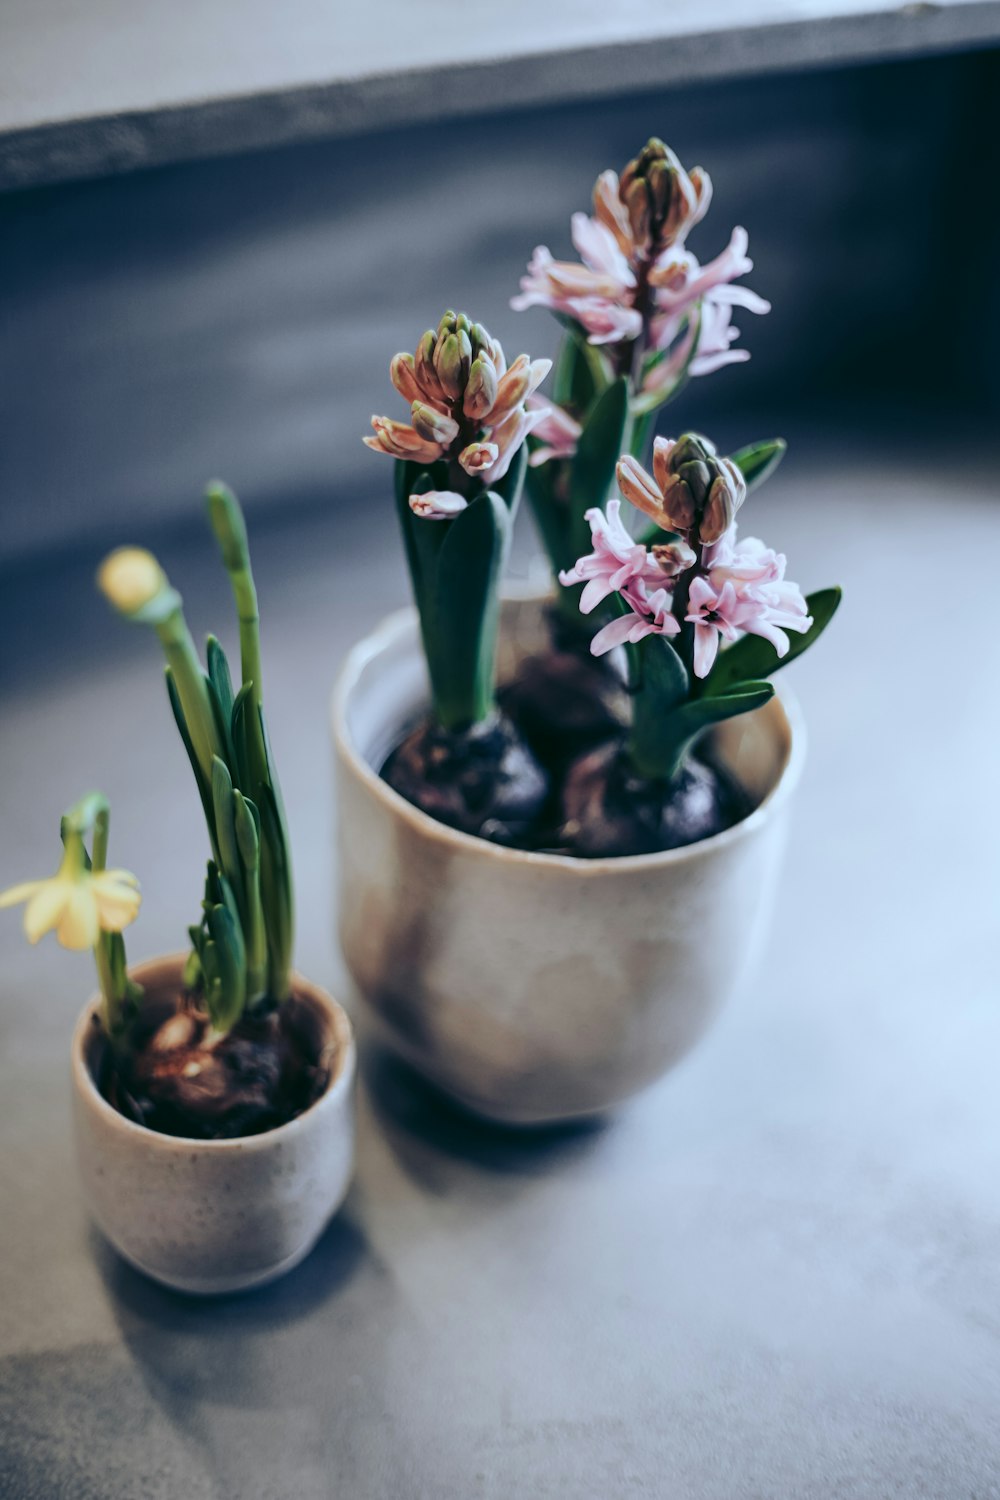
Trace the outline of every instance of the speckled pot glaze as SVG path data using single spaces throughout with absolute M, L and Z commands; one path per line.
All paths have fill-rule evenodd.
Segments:
M 99 1227 L 124 1258 L 153 1279 L 184 1292 L 210 1295 L 261 1286 L 295 1266 L 309 1253 L 345 1196 L 353 1169 L 355 1044 L 347 1014 L 327 993 L 296 974 L 289 1002 L 293 1019 L 317 1054 L 327 1054 L 333 1062 L 327 1088 L 310 1108 L 289 1123 L 258 1135 L 228 1140 L 183 1139 L 160 1134 L 124 1118 L 101 1095 L 95 1082 L 106 1042 L 96 1022 L 98 999 L 94 996 L 80 1016 L 72 1042 L 72 1084 L 77 1155 L 86 1197 Z M 148 962 L 130 971 L 151 996 L 166 987 L 178 988 L 185 956 L 177 955 Z
M 426 674 L 413 610 L 393 614 L 348 656 L 334 696 L 332 729 L 337 763 L 340 939 L 348 966 L 384 1038 L 406 1061 L 472 1111 L 503 1123 L 538 1124 L 600 1114 L 654 1081 L 691 1047 L 751 967 L 765 927 L 782 850 L 787 807 L 804 755 L 804 736 L 788 695 L 718 728 L 714 747 L 757 804 L 744 822 L 698 844 L 657 854 L 592 860 L 512 850 L 451 830 L 404 801 L 377 774 L 404 727 L 426 704 Z M 500 664 L 501 681 L 510 679 L 524 654 L 546 648 L 547 632 L 542 599 L 505 601 Z

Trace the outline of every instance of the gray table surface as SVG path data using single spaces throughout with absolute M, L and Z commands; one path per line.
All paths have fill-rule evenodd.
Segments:
M 795 455 L 747 513 L 747 526 L 788 551 L 791 574 L 809 589 L 841 579 L 848 599 L 832 636 L 793 671 L 811 736 L 774 929 L 759 976 L 675 1073 L 602 1127 L 543 1135 L 508 1135 L 456 1115 L 381 1054 L 367 1050 L 359 1091 L 358 1175 L 344 1209 L 308 1262 L 269 1291 L 209 1303 L 173 1296 L 132 1273 L 86 1224 L 73 1169 L 66 1079 L 69 1028 L 91 985 L 87 960 L 46 943 L 30 952 L 8 913 L 0 937 L 0 1421 L 3 1500 L 451 1500 L 800 1497 L 1000 1496 L 1000 1254 L 997 931 L 1000 833 L 994 770 L 1000 719 L 994 564 L 1000 520 L 992 465 L 926 445 L 868 461 L 834 429 Z M 110 618 L 91 593 L 87 553 L 0 590 L 1 884 L 53 869 L 58 811 L 93 782 L 113 796 L 113 858 L 142 874 L 146 905 L 129 941 L 134 958 L 177 947 L 198 899 L 205 836 L 163 696 L 152 640 Z M 265 619 L 267 691 L 297 857 L 301 912 L 300 967 L 341 994 L 348 991 L 333 939 L 327 691 L 346 645 L 400 599 L 404 579 L 386 500 L 263 530 L 254 537 Z M 218 622 L 214 563 L 193 532 L 162 552 L 200 630 Z

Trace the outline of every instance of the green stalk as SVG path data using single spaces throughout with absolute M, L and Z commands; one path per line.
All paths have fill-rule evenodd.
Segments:
M 226 750 L 220 738 L 201 664 L 180 604 L 161 620 L 152 621 L 161 642 L 173 679 L 193 749 L 207 787 L 211 787 L 213 758 L 226 759 Z

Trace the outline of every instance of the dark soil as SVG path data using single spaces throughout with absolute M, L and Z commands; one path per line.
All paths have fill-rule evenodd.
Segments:
M 412 730 L 389 757 L 380 774 L 405 799 L 439 821 L 462 831 L 504 844 L 520 844 L 530 840 L 549 794 L 549 776 L 529 749 L 525 739 L 507 715 L 500 712 L 490 720 L 461 731 L 446 731 L 427 719 Z
M 691 757 L 673 782 L 643 780 L 632 771 L 620 743 L 610 742 L 580 757 L 569 769 L 563 787 L 559 843 L 578 856 L 590 858 L 644 854 L 687 846 L 723 831 L 743 819 L 751 809 L 745 792 L 728 774 L 702 760 Z
M 185 994 L 169 1003 L 145 1007 L 134 1025 L 127 1047 L 108 1057 L 102 1088 L 109 1102 L 124 1115 L 153 1130 L 172 1136 L 197 1139 L 220 1139 L 255 1135 L 289 1122 L 305 1111 L 325 1088 L 328 1075 L 285 1019 L 285 1009 L 280 1007 L 263 1016 L 243 1018 L 231 1032 L 213 1043 L 208 1034 L 208 1021 L 194 997 Z

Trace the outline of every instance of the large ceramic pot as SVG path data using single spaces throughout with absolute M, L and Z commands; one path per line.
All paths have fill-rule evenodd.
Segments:
M 77 1155 L 86 1198 L 100 1228 L 125 1260 L 155 1280 L 184 1292 L 206 1294 L 241 1290 L 268 1283 L 301 1261 L 314 1246 L 346 1194 L 354 1166 L 353 1084 L 356 1066 L 352 1028 L 345 1012 L 326 992 L 295 974 L 287 1014 L 311 1058 L 329 1071 L 320 1097 L 296 1119 L 259 1135 L 219 1140 L 184 1139 L 161 1134 L 123 1117 L 105 1098 L 98 1087 L 107 1044 L 97 1020 L 98 997 L 91 1000 L 80 1016 L 72 1043 L 72 1082 Z M 184 957 L 180 955 L 151 961 L 130 971 L 145 990 L 143 1005 L 170 1005 L 178 994 Z
M 693 1045 L 750 969 L 765 929 L 781 855 L 788 807 L 805 752 L 802 728 L 788 696 L 717 728 L 714 750 L 750 794 L 755 810 L 739 825 L 692 846 L 655 854 L 588 860 L 505 848 L 445 827 L 402 799 L 377 774 L 386 757 L 427 702 L 427 684 L 415 613 L 409 609 L 390 616 L 349 654 L 334 694 L 332 726 L 338 776 L 339 928 L 347 965 L 385 1041 L 414 1068 L 469 1109 L 497 1121 L 532 1125 L 600 1114 L 658 1079 Z M 509 680 L 525 654 L 546 649 L 545 602 L 537 598 L 505 601 L 499 678 Z

